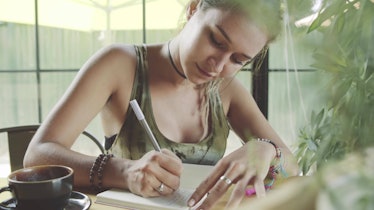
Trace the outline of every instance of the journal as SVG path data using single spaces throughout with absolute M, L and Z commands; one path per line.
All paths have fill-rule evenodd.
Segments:
M 115 189 L 111 189 L 98 194 L 95 202 L 100 204 L 124 208 L 143 210 L 179 210 L 190 209 L 187 205 L 187 201 L 194 191 L 197 186 L 207 177 L 211 170 L 212 170 L 213 166 L 200 165 L 190 164 L 183 164 L 183 171 L 181 176 L 181 180 L 180 189 L 168 196 L 155 197 L 151 198 L 145 198 L 134 194 L 130 192 L 125 190 Z

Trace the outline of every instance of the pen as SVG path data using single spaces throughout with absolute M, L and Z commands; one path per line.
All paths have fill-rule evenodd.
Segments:
M 145 130 L 149 137 L 152 143 L 155 150 L 159 152 L 161 152 L 161 149 L 150 128 L 149 127 L 147 122 L 142 111 L 139 106 L 136 100 L 136 99 L 130 101 L 130 104 L 137 118 Z

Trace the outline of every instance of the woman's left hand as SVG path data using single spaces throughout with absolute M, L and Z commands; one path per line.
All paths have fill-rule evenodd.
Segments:
M 274 146 L 266 142 L 258 141 L 249 141 L 244 145 L 219 161 L 211 173 L 197 188 L 189 200 L 188 205 L 191 207 L 195 205 L 208 194 L 205 200 L 199 205 L 197 209 L 210 209 L 228 190 L 232 184 L 235 184 L 231 195 L 226 207 L 228 209 L 233 209 L 238 206 L 245 195 L 245 191 L 250 184 L 254 186 L 257 197 L 265 196 L 266 192 L 265 190 L 264 181 L 269 171 L 271 163 L 275 157 L 276 153 Z

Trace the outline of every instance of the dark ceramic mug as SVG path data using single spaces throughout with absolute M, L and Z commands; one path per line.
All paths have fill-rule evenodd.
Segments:
M 74 176 L 73 169 L 65 166 L 57 165 L 40 165 L 42 166 L 37 166 L 20 169 L 13 172 L 8 176 L 8 186 L 1 188 L 0 193 L 7 191 L 11 192 L 12 198 L 15 202 L 15 208 L 9 207 L 3 203 L 0 203 L 0 209 L 12 210 L 16 209 L 17 210 L 63 210 L 66 205 L 67 205 L 72 192 Z

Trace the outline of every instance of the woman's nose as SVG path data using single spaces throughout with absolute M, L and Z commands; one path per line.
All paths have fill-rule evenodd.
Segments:
M 217 53 L 217 54 L 210 57 L 209 59 L 209 63 L 211 67 L 210 71 L 215 73 L 219 73 L 222 72 L 226 64 L 229 60 L 230 59 L 230 55 L 227 53 Z

